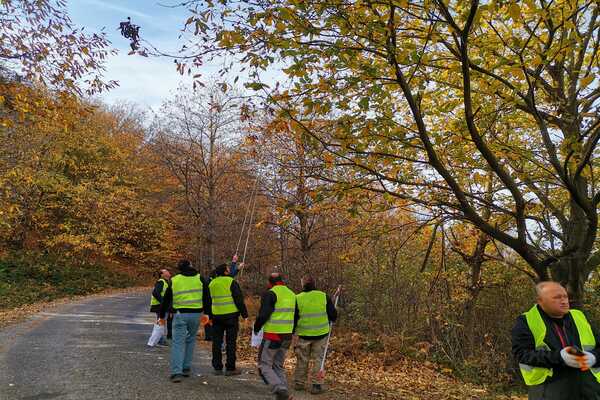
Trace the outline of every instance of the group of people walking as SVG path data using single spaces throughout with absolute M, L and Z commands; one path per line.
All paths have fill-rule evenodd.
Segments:
M 215 375 L 238 376 L 241 372 L 236 366 L 237 339 L 239 330 L 239 318 L 248 319 L 248 313 L 241 288 L 234 278 L 238 271 L 237 260 L 235 255 L 232 263 L 218 265 L 209 278 L 205 280 L 187 259 L 179 261 L 177 274 L 171 277 L 168 270 L 159 270 L 160 276 L 152 293 L 151 311 L 156 313 L 158 324 L 172 326 L 167 331 L 167 338 L 171 338 L 170 379 L 176 383 L 191 375 L 196 336 L 202 321 L 210 327 L 210 337 L 212 341 L 212 365 Z M 302 292 L 297 295 L 288 287 L 281 272 L 274 272 L 268 276 L 268 289 L 262 297 L 258 315 L 253 327 L 255 334 L 264 333 L 258 352 L 258 366 L 259 374 L 278 400 L 291 399 L 284 364 L 294 333 L 298 336 L 295 351 L 297 358 L 297 365 L 294 376 L 294 390 L 307 390 L 309 361 L 314 360 L 310 392 L 316 394 L 324 392 L 323 374 L 319 372 L 331 324 L 337 319 L 337 311 L 330 297 L 316 288 L 314 277 L 307 275 L 301 279 Z M 226 361 L 223 365 L 222 347 L 225 339 Z M 172 315 L 172 324 L 168 321 Z
M 591 326 L 584 313 L 570 307 L 567 291 L 557 282 L 542 282 L 536 285 L 537 304 L 517 318 L 512 334 L 513 353 L 517 361 L 531 400 L 600 400 L 600 335 Z M 169 326 L 169 315 L 173 316 L 167 335 L 172 338 L 170 365 L 172 382 L 178 382 L 191 375 L 194 348 L 202 314 L 211 326 L 212 352 L 212 366 L 216 375 L 237 375 L 241 373 L 236 367 L 236 351 L 240 317 L 247 320 L 248 314 L 242 290 L 234 278 L 238 270 L 235 257 L 232 263 L 219 265 L 207 280 L 203 279 L 187 259 L 178 263 L 178 274 L 171 277 L 168 270 L 159 271 L 160 276 L 152 293 L 151 311 L 156 313 L 159 324 Z M 313 277 L 306 275 L 301 280 L 302 292 L 296 295 L 287 285 L 281 273 L 273 272 L 268 277 L 268 290 L 262 295 L 260 307 L 253 328 L 255 334 L 264 333 L 258 352 L 258 368 L 260 375 L 278 400 L 289 400 L 290 395 L 284 363 L 294 335 L 298 337 L 294 349 L 298 360 L 294 376 L 294 391 L 306 390 L 308 378 L 312 375 L 310 393 L 317 394 L 323 392 L 323 374 L 319 372 L 331 325 L 337 318 L 336 308 L 329 295 L 317 289 Z M 225 337 L 226 363 L 222 359 L 222 348 Z M 308 367 L 311 360 L 315 362 L 309 375 Z

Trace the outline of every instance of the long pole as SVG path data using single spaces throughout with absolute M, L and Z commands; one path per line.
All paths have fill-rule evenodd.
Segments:
M 332 335 L 333 322 L 330 322 L 330 327 L 325 347 L 323 356 L 318 374 L 320 378 L 323 378 L 325 374 L 325 365 L 328 349 L 330 343 L 331 333 Z M 334 305 L 337 309 L 337 307 L 341 292 L 341 284 L 337 289 L 334 295 L 335 297 Z

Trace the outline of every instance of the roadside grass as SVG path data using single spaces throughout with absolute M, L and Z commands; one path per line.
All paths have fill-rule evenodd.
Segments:
M 102 265 L 76 260 L 70 260 L 51 255 L 32 253 L 13 253 L 0 257 L 0 310 L 6 310 L 41 301 L 50 301 L 59 298 L 96 293 L 108 288 L 124 288 L 134 286 L 141 283 L 139 279 L 132 275 L 120 272 Z

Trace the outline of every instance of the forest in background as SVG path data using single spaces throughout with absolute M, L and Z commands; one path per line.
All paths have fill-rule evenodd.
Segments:
M 351 6 L 329 2 L 289 2 L 226 13 L 231 2 L 190 7 L 190 41 L 200 34 L 210 38 L 192 49 L 204 54 L 241 53 L 241 63 L 257 71 L 244 86 L 229 70 L 194 89 L 183 86 L 157 110 L 145 110 L 132 103 L 104 105 L 92 96 L 117 84 L 102 80 L 103 61 L 112 53 L 105 37 L 75 32 L 60 2 L 42 1 L 36 9 L 26 0 L 3 1 L 0 18 L 0 164 L 0 295 L 3 309 L 58 296 L 139 284 L 160 266 L 173 268 L 178 258 L 188 257 L 204 275 L 238 251 L 247 265 L 239 279 L 248 295 L 263 291 L 266 274 L 278 268 L 297 291 L 302 274 L 313 273 L 319 287 L 331 293 L 342 284 L 342 325 L 361 335 L 360 348 L 440 363 L 457 376 L 477 382 L 510 385 L 519 380 L 510 353 L 510 329 L 517 315 L 531 306 L 535 281 L 551 278 L 566 284 L 573 298 L 598 321 L 597 226 L 596 144 L 600 135 L 597 108 L 600 91 L 594 77 L 598 68 L 598 6 L 579 1 L 480 4 L 400 1 L 374 9 L 368 2 Z M 270 88 L 260 81 L 260 71 L 278 60 L 289 62 L 290 86 Z M 331 41 L 302 42 L 298 37 L 334 37 Z M 180 72 L 199 68 L 181 61 Z M 503 53 L 497 50 L 498 43 L 508 44 Z

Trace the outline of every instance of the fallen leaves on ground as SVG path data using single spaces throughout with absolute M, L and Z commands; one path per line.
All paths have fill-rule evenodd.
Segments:
M 452 371 L 427 361 L 423 362 L 395 355 L 391 357 L 384 352 L 365 352 L 361 337 L 358 333 L 336 331 L 332 339 L 327 361 L 326 379 L 330 390 L 325 394 L 318 396 L 318 399 L 356 399 L 455 400 L 519 400 L 527 397 L 500 395 L 495 394 L 483 386 L 465 383 L 447 374 Z M 252 320 L 241 321 L 237 355 L 241 366 L 252 369 L 256 368 L 257 349 L 250 347 Z M 285 365 L 290 379 L 296 363 L 293 349 L 290 349 Z M 257 299 L 251 299 L 247 304 L 251 315 L 256 315 Z M 203 347 L 210 348 L 210 343 L 204 342 Z

